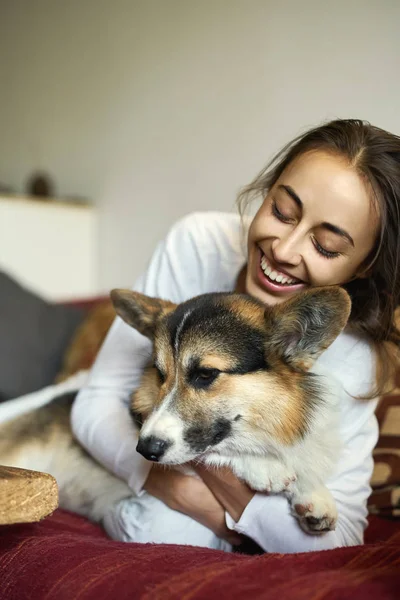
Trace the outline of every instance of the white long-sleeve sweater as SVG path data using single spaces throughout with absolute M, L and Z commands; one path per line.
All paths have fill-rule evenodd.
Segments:
M 226 517 L 228 527 L 253 539 L 265 550 L 271 552 L 295 552 L 326 549 L 362 543 L 367 513 L 366 503 L 370 492 L 369 483 L 373 468 L 372 451 L 377 441 L 378 429 L 375 415 L 376 401 L 361 401 L 353 398 L 369 392 L 374 381 L 375 365 L 372 351 L 367 343 L 348 333 L 342 333 L 319 359 L 342 384 L 341 415 L 341 436 L 345 445 L 336 474 L 327 484 L 337 502 L 339 518 L 336 530 L 320 536 L 311 536 L 303 532 L 296 521 L 290 514 L 287 500 L 281 496 L 269 496 L 257 493 L 245 509 L 238 523 L 234 522 L 230 516 Z M 127 405 L 130 394 L 138 387 L 143 368 L 152 352 L 149 341 L 117 317 L 93 367 L 87 384 L 81 391 L 73 407 L 72 424 L 74 434 L 97 460 L 120 477 L 126 480 L 135 494 L 140 494 L 152 464 L 136 452 L 137 434 L 128 415 Z M 144 275 L 140 277 L 133 289 L 154 297 L 160 297 L 178 303 L 203 293 L 233 290 L 240 270 L 246 261 L 245 238 L 239 217 L 235 214 L 213 213 L 195 213 L 184 218 L 172 227 L 165 240 L 159 244 Z

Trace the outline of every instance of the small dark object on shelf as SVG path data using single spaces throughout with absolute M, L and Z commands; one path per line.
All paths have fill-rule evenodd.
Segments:
M 27 185 L 27 193 L 32 196 L 47 198 L 54 197 L 54 185 L 51 179 L 47 174 L 38 172 L 32 175 L 29 179 Z

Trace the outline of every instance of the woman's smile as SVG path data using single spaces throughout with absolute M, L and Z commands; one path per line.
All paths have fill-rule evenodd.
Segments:
M 261 286 L 270 291 L 284 294 L 296 292 L 304 288 L 308 285 L 303 281 L 294 277 L 289 273 L 281 268 L 265 255 L 261 249 L 259 249 L 259 267 L 257 275 Z

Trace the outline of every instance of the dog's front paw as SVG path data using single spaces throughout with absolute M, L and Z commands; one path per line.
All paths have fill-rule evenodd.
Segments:
M 283 464 L 275 460 L 268 460 L 263 462 L 256 471 L 252 474 L 248 470 L 246 474 L 246 479 L 251 488 L 257 491 L 274 494 L 283 493 L 292 494 L 292 488 L 297 479 L 296 474 Z
M 285 472 L 280 474 L 271 474 L 264 490 L 269 493 L 275 494 L 284 493 L 291 494 L 293 486 L 296 481 L 297 477 L 294 473 Z
M 336 504 L 332 496 L 327 488 L 322 488 L 314 492 L 294 496 L 291 503 L 292 509 L 292 514 L 297 518 L 302 529 L 307 533 L 317 535 L 335 529 L 338 516 L 337 511 Z

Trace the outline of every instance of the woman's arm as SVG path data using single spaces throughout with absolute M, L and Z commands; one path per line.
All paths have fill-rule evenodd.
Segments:
M 117 317 L 111 329 L 91 371 L 88 382 L 80 392 L 73 406 L 72 417 L 73 432 L 82 445 L 102 464 L 121 478 L 127 481 L 133 491 L 139 493 L 152 465 L 136 452 L 137 432 L 131 421 L 128 410 L 129 397 L 139 384 L 143 369 L 151 354 L 151 343 Z M 163 242 L 159 244 L 144 274 L 132 289 L 154 297 L 160 297 L 178 303 L 196 295 L 232 286 L 242 260 L 240 253 L 234 251 L 240 240 L 239 220 L 233 215 L 194 214 L 180 220 L 171 229 Z
M 115 474 L 126 481 L 135 493 L 139 493 L 152 465 L 136 452 L 138 437 L 137 431 L 130 417 L 128 407 L 130 395 L 139 385 L 143 370 L 151 356 L 151 342 L 117 317 L 113 324 L 91 371 L 87 384 L 80 392 L 73 406 L 71 423 L 74 434 L 80 442 L 98 461 Z M 174 301 L 180 301 L 184 292 L 181 283 L 185 279 L 182 270 L 191 260 L 185 221 L 180 221 L 173 227 L 163 242 L 159 244 L 144 275 L 138 280 L 133 289 L 150 296 L 161 297 Z M 184 250 L 184 258 L 180 257 L 179 249 Z M 192 264 L 192 271 L 196 274 L 196 264 Z
M 141 372 L 151 353 L 150 342 L 135 331 L 128 328 L 120 319 L 116 319 L 93 367 L 87 383 L 78 394 L 72 409 L 71 422 L 74 435 L 95 459 L 120 478 L 125 480 L 134 492 L 138 493 L 150 470 L 151 464 L 135 451 L 138 438 L 137 431 L 129 415 L 128 404 L 130 394 L 139 384 Z

